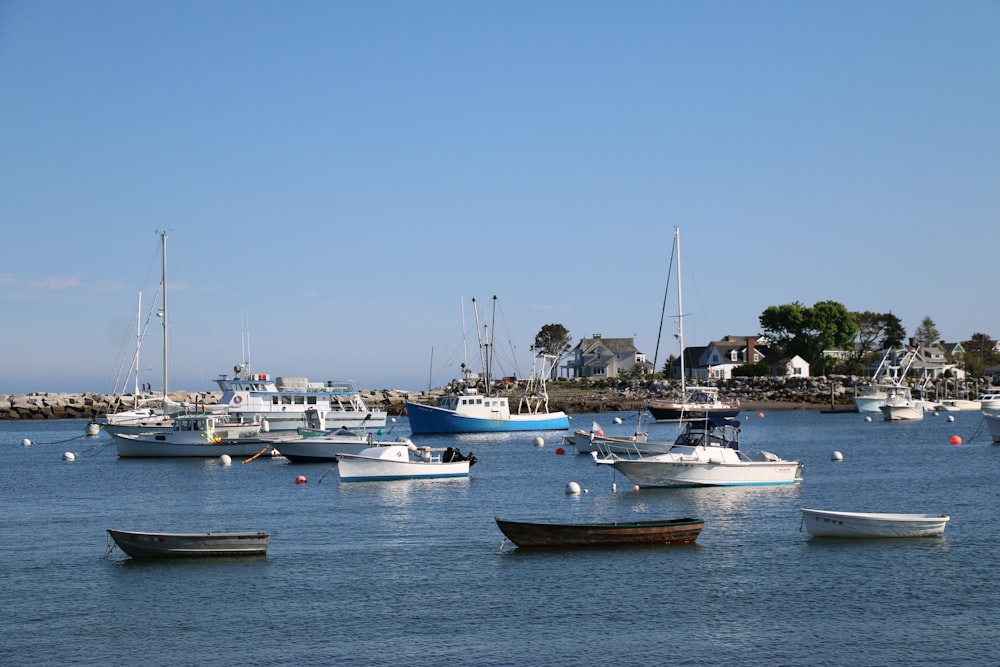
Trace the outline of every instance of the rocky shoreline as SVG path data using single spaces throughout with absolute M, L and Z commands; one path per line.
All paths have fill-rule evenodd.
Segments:
M 826 408 L 842 410 L 852 409 L 850 399 L 865 385 L 866 379 L 852 376 L 829 376 L 812 378 L 736 378 L 715 383 L 722 396 L 739 399 L 743 410 Z M 678 381 L 590 381 L 561 379 L 548 383 L 550 409 L 578 413 L 641 410 L 649 400 L 673 400 L 679 398 L 680 386 Z M 45 419 L 93 419 L 117 410 L 131 409 L 134 397 L 97 393 L 72 394 L 43 392 L 25 394 L 0 394 L 0 420 Z M 366 390 L 361 393 L 368 406 L 384 408 L 390 415 L 404 415 L 406 400 L 430 404 L 444 392 L 443 388 L 431 391 Z M 171 400 L 197 405 L 213 405 L 218 403 L 221 392 L 170 392 Z M 931 397 L 940 392 L 942 396 L 954 396 L 954 386 L 935 387 Z M 514 406 L 519 393 L 515 386 L 507 390 Z

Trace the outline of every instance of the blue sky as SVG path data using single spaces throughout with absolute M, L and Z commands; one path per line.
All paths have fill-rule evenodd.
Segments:
M 456 376 L 463 356 L 463 306 L 470 354 L 474 354 L 472 296 L 485 306 L 498 295 L 497 348 L 506 352 L 505 373 L 530 371 L 530 344 L 543 324 L 562 323 L 574 337 L 630 337 L 653 359 L 674 226 L 681 228 L 686 343 L 759 332 L 758 315 L 770 305 L 837 300 L 851 310 L 895 313 L 910 334 L 929 315 L 946 340 L 965 340 L 976 331 L 1000 338 L 1000 312 L 992 305 L 1000 205 L 1000 3 L 979 1 L 779 2 L 570 1 L 178 2 L 6 0 L 0 4 L 0 313 L 0 392 L 111 390 L 140 289 L 148 306 L 159 277 L 158 230 L 167 230 L 171 388 L 204 390 L 241 360 L 243 332 L 249 331 L 252 368 L 275 375 L 354 380 L 363 388 L 421 389 Z M 141 378 L 159 386 L 159 332 L 144 341 Z M 676 352 L 670 322 L 659 355 Z

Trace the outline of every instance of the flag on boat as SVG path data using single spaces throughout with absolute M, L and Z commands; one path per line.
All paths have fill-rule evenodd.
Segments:
M 602 436 L 605 434 L 599 424 L 596 421 L 592 422 L 591 434 Z

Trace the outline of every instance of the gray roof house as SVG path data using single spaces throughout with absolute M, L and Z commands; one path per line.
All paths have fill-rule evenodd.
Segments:
M 769 347 L 767 339 L 762 336 L 737 336 L 727 335 L 721 340 L 712 342 L 707 346 L 700 348 L 687 348 L 691 350 L 697 350 L 698 354 L 692 360 L 690 356 L 685 356 L 685 365 L 690 364 L 687 369 L 689 377 L 709 379 L 731 379 L 733 369 L 739 366 L 764 362 L 769 366 L 771 376 L 788 376 L 809 377 L 810 364 L 797 355 L 791 358 L 778 358 Z
M 595 334 L 590 338 L 583 338 L 574 349 L 574 356 L 563 367 L 567 377 L 592 378 L 615 378 L 631 370 L 638 365 L 642 365 L 644 375 L 653 373 L 652 363 L 647 361 L 645 355 L 636 349 L 633 338 L 606 338 L 599 334 Z

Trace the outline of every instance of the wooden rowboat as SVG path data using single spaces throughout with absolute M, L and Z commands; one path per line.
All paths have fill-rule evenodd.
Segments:
M 510 521 L 495 517 L 496 523 L 505 536 L 519 547 L 589 547 L 678 544 L 695 542 L 704 525 L 704 520 L 691 518 L 630 522 L 571 524 L 551 524 Z
M 220 557 L 245 556 L 256 556 L 265 555 L 269 542 L 270 534 L 265 532 L 215 532 L 193 533 L 162 533 L 127 531 L 107 529 L 109 535 L 123 552 L 134 558 Z
M 820 537 L 884 538 L 889 537 L 917 537 L 938 536 L 942 534 L 950 517 L 945 515 L 884 513 L 868 513 L 819 510 L 802 508 L 802 522 L 810 535 Z

